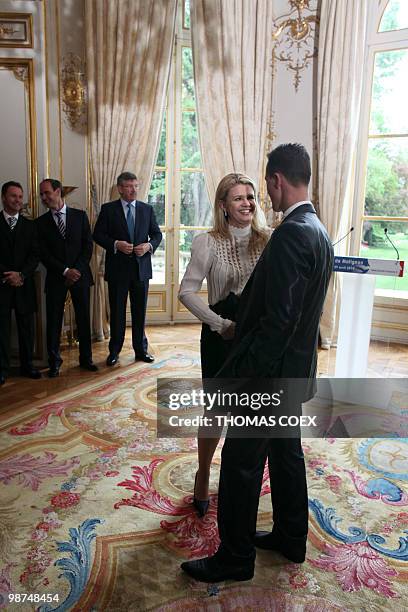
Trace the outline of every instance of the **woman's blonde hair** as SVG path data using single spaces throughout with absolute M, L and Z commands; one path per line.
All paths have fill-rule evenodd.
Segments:
M 242 184 L 251 186 L 254 192 L 255 198 L 254 202 L 255 208 L 251 224 L 251 235 L 249 243 L 249 249 L 253 252 L 259 249 L 263 249 L 268 241 L 270 236 L 270 232 L 267 226 L 264 213 L 257 201 L 255 183 L 247 176 L 240 173 L 230 173 L 222 178 L 218 185 L 215 196 L 214 207 L 214 219 L 213 228 L 209 233 L 215 237 L 222 238 L 231 240 L 232 237 L 229 229 L 229 225 L 223 209 L 220 203 L 225 203 L 230 189 L 236 185 Z

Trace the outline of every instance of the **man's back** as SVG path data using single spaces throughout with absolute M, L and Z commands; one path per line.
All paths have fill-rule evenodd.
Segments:
M 315 376 L 318 327 L 324 300 L 333 265 L 333 249 L 326 230 L 317 217 L 311 204 L 304 204 L 292 212 L 275 231 L 259 260 L 241 298 L 235 341 L 235 348 L 225 368 L 232 368 L 229 373 L 222 371 L 222 376 L 309 378 Z

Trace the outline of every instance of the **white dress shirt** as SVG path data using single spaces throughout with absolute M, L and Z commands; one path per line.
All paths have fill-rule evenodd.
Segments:
M 283 212 L 283 218 L 285 218 L 290 214 L 297 208 L 302 205 L 306 204 L 310 204 L 313 206 L 311 201 L 309 200 L 305 200 L 307 201 L 301 201 L 294 204 L 290 206 L 287 210 Z
M 10 225 L 9 220 L 9 218 L 15 218 L 17 223 L 19 217 L 19 213 L 18 212 L 14 215 L 9 215 L 3 208 L 3 214 L 6 221 L 8 225 Z
M 51 210 L 54 221 L 58 228 L 58 219 L 56 215 L 56 213 L 61 213 L 61 218 L 65 228 L 66 229 L 66 206 L 65 202 L 63 206 L 60 210 L 56 211 L 52 209 Z

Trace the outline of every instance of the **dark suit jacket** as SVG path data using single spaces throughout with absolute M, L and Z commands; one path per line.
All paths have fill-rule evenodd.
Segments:
M 162 234 L 156 220 L 153 207 L 141 201 L 136 201 L 135 212 L 135 237 L 130 237 L 121 201 L 120 199 L 102 205 L 100 213 L 95 226 L 93 235 L 95 242 L 106 250 L 105 279 L 109 282 L 114 281 L 128 280 L 135 262 L 138 267 L 140 281 L 152 278 L 151 252 L 147 252 L 144 256 L 138 257 L 126 255 L 118 251 L 114 254 L 114 244 L 116 240 L 126 241 L 137 245 L 143 243 L 150 242 L 153 248 L 153 252 L 157 249 L 162 239 Z
M 37 235 L 34 222 L 25 218 L 20 214 L 13 232 L 11 232 L 2 212 L 0 212 L 0 311 L 8 312 L 12 306 L 15 295 L 15 306 L 19 313 L 28 314 L 36 311 L 36 294 L 33 276 L 39 261 Z M 23 286 L 15 288 L 1 281 L 5 271 L 14 271 L 21 272 L 25 278 Z
M 311 204 L 304 204 L 293 211 L 273 233 L 250 278 L 241 296 L 235 339 L 231 353 L 217 377 L 278 378 L 296 378 L 313 379 L 316 373 L 318 333 L 319 323 L 327 289 L 333 266 L 333 247 L 325 229 L 319 220 Z
M 93 279 L 89 263 L 92 255 L 93 247 L 92 235 L 87 215 L 85 211 L 67 207 L 66 212 L 66 238 L 63 240 L 50 210 L 36 220 L 41 261 L 47 270 L 45 286 L 45 292 L 51 287 L 57 287 L 66 283 L 63 273 L 66 268 L 77 268 L 81 273 L 81 277 L 74 286 L 82 285 L 87 286 L 93 285 Z

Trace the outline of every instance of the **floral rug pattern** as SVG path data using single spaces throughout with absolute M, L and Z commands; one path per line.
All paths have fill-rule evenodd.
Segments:
M 0 416 L 0 609 L 49 611 L 222 610 L 330 611 L 335 610 L 406 610 L 408 594 L 408 439 L 333 439 L 304 441 L 309 486 L 310 530 L 306 562 L 302 565 L 290 563 L 276 553 L 259 551 L 254 580 L 244 583 L 227 582 L 210 586 L 190 580 L 178 569 L 182 560 L 211 554 L 218 548 L 216 483 L 219 472 L 219 452 L 216 456 L 212 476 L 210 510 L 203 520 L 198 518 L 191 505 L 196 459 L 196 440 L 157 439 L 155 429 L 155 389 L 157 377 L 199 375 L 199 354 L 190 348 L 177 355 L 169 349 L 163 349 L 154 365 L 136 364 L 112 373 L 109 378 L 33 404 L 15 414 L 7 411 Z M 259 528 L 271 529 L 270 482 L 265 471 L 258 517 Z

